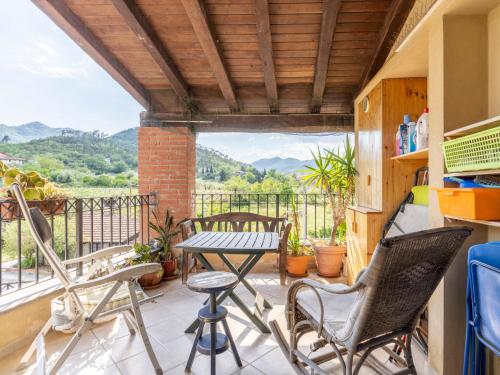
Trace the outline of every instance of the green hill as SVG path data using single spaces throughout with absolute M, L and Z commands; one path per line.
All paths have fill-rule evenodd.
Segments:
M 64 135 L 60 135 L 37 139 L 22 143 L 10 143 L 0 144 L 0 152 L 29 160 L 22 169 L 37 170 L 54 181 L 64 185 L 95 186 L 127 186 L 131 183 L 135 184 L 137 177 L 137 128 L 131 128 L 109 136 L 99 132 L 84 132 L 76 130 L 66 129 Z M 198 145 L 196 149 L 197 155 L 197 177 L 209 181 L 224 181 L 235 175 L 242 175 L 255 168 L 232 159 L 225 155 L 215 150 L 203 147 Z M 40 135 L 46 125 L 39 123 L 33 123 L 37 129 L 33 132 Z

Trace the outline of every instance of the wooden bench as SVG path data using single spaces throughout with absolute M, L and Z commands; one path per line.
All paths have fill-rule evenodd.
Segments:
M 244 212 L 233 212 L 200 218 L 195 218 L 185 219 L 180 225 L 181 232 L 183 241 L 200 231 L 228 231 L 237 232 L 252 231 L 257 232 L 261 231 L 266 232 L 278 232 L 280 236 L 278 255 L 279 259 L 280 285 L 286 285 L 286 262 L 288 237 L 293 224 L 287 222 L 286 218 L 278 218 Z M 187 253 L 183 251 L 182 272 L 182 279 L 184 283 L 186 282 L 191 262 Z

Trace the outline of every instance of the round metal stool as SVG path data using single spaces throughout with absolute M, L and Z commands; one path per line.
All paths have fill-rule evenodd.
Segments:
M 196 351 L 211 357 L 211 375 L 216 375 L 216 355 L 224 352 L 228 349 L 230 344 L 236 363 L 240 368 L 242 365 L 237 349 L 229 329 L 226 319 L 227 313 L 227 309 L 221 306 L 218 306 L 216 301 L 218 293 L 234 288 L 239 282 L 237 276 L 232 273 L 226 272 L 207 272 L 190 277 L 187 282 L 188 288 L 197 292 L 210 294 L 209 305 L 202 308 L 198 313 L 198 317 L 200 324 L 189 357 L 185 370 L 186 373 L 190 372 L 194 359 Z M 221 322 L 224 328 L 225 334 L 217 332 L 217 322 Z M 203 329 L 205 324 L 210 324 L 210 334 L 203 335 Z

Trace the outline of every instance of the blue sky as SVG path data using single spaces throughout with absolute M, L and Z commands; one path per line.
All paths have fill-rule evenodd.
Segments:
M 4 1 L 2 22 L 0 22 L 0 43 L 2 50 L 0 57 L 0 122 L 9 125 L 17 125 L 33 121 L 40 121 L 52 127 L 69 127 L 84 130 L 100 130 L 110 134 L 132 127 L 138 126 L 140 113 L 143 109 L 136 101 L 44 14 L 28 0 Z M 317 143 L 322 147 L 334 147 L 342 142 L 343 136 L 299 136 L 280 134 L 247 134 L 227 133 L 225 134 L 200 134 L 197 139 L 198 143 L 221 151 L 238 160 L 249 162 L 259 159 L 278 156 L 310 159 L 310 149 L 316 149 Z

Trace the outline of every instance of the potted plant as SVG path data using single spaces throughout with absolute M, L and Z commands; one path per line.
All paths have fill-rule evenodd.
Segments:
M 303 177 L 306 183 L 312 186 L 318 187 L 326 192 L 331 210 L 332 214 L 332 225 L 330 239 L 328 242 L 314 241 L 313 246 L 315 252 L 318 271 L 319 276 L 334 277 L 339 276 L 341 271 L 342 260 L 346 252 L 345 244 L 338 243 L 337 238 L 337 230 L 341 224 L 345 222 L 345 216 L 347 207 L 351 204 L 354 194 L 354 183 L 357 172 L 355 166 L 355 152 L 351 144 L 348 136 L 346 135 L 343 154 L 339 149 L 335 150 L 326 150 L 322 153 L 318 147 L 318 153 L 313 153 L 314 166 L 307 166 L 306 174 Z
M 133 246 L 136 256 L 129 258 L 126 265 L 134 265 L 146 263 L 152 263 L 159 262 L 159 257 L 157 254 L 153 254 L 149 245 L 136 243 Z M 138 279 L 139 284 L 145 289 L 155 289 L 161 285 L 162 279 L 164 273 L 162 268 L 162 271 L 149 273 L 142 276 Z
M 299 216 L 295 200 L 292 199 L 291 204 L 291 217 L 293 225 L 292 230 L 289 236 L 288 241 L 287 271 L 287 273 L 293 277 L 303 277 L 307 276 L 308 261 L 309 259 L 306 253 L 306 248 L 300 240 L 300 227 Z
M 171 242 L 173 237 L 177 236 L 180 232 L 174 225 L 174 219 L 169 210 L 167 210 L 165 217 L 163 221 L 160 220 L 159 215 L 155 210 L 153 214 L 155 222 L 149 222 L 149 228 L 153 229 L 157 234 L 156 240 L 161 249 L 159 253 L 160 261 L 164 271 L 164 280 L 171 280 L 177 278 L 177 260 L 174 255 L 171 248 Z
M 18 184 L 30 207 L 38 207 L 44 214 L 51 215 L 59 214 L 64 211 L 66 198 L 60 189 L 36 172 L 21 172 L 18 168 L 14 167 L 9 168 L 5 163 L 0 162 L 0 177 L 2 177 L 4 186 L 9 187 L 14 183 Z M 13 192 L 9 188 L 6 190 L 7 196 L 0 203 L 0 214 L 3 220 L 13 220 L 17 218 L 19 214 L 18 206 Z

